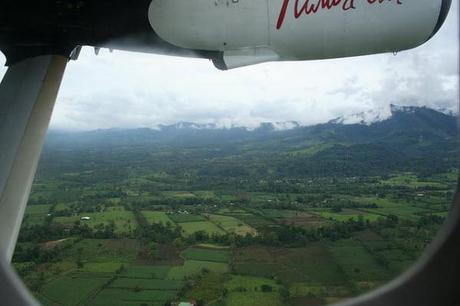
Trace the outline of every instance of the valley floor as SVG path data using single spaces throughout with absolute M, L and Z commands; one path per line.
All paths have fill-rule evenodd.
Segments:
M 181 301 L 197 301 L 199 305 L 243 306 L 248 305 L 321 305 L 347 299 L 385 284 L 413 264 L 433 237 L 447 215 L 457 173 L 450 171 L 445 173 L 422 178 L 412 173 L 398 173 L 383 177 L 360 177 L 310 179 L 311 193 L 282 192 L 259 192 L 215 190 L 169 190 L 154 192 L 142 190 L 143 178 L 135 177 L 118 188 L 97 185 L 78 187 L 49 180 L 35 182 L 14 259 L 14 265 L 29 287 L 44 305 L 139 306 L 168 305 Z M 80 195 L 70 200 L 72 194 Z

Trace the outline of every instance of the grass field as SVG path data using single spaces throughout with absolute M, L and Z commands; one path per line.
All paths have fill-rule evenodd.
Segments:
M 378 258 L 380 263 L 384 265 L 387 269 L 386 274 L 390 276 L 391 279 L 407 269 L 410 265 L 414 263 L 415 258 L 410 254 L 409 254 L 399 247 L 394 241 L 380 240 L 360 240 L 361 242 L 366 249 L 372 254 L 374 258 Z
M 314 297 L 319 297 L 321 298 L 329 296 L 340 297 L 346 297 L 350 295 L 350 289 L 345 286 L 333 286 L 313 285 L 306 283 L 294 283 L 289 287 L 290 297 L 294 298 L 307 297 L 307 296 Z
M 171 225 L 175 225 L 175 224 L 168 216 L 165 212 L 151 211 L 145 211 L 145 210 L 141 212 L 143 215 L 150 224 L 159 223 L 163 223 L 161 224 L 165 225 L 169 222 Z
M 266 226 L 273 225 L 272 221 L 262 216 L 261 216 L 248 213 L 244 214 L 238 214 L 237 218 L 255 229 Z
M 195 198 L 196 196 L 195 194 L 187 191 L 165 191 L 161 193 L 166 197 L 181 198 Z
M 289 155 L 296 156 L 302 156 L 304 155 L 309 156 L 313 156 L 318 153 L 326 149 L 331 148 L 335 145 L 329 143 L 325 143 L 323 144 L 316 144 L 312 145 L 305 149 L 295 150 L 289 152 Z
M 46 284 L 43 288 L 41 293 L 45 298 L 61 305 L 78 305 L 92 293 L 96 292 L 103 285 L 108 282 L 109 278 L 95 278 L 97 277 L 86 278 L 70 277 L 66 276 L 58 278 L 53 281 Z
M 85 305 L 94 305 L 98 306 L 113 305 L 122 305 L 131 306 L 144 304 L 151 305 L 164 305 L 177 298 L 178 291 L 182 286 L 181 280 L 165 279 L 171 267 L 167 266 L 151 266 L 131 265 L 124 268 L 120 274 L 110 274 L 116 277 L 99 290 L 96 294 L 89 297 Z
M 339 284 L 345 281 L 346 277 L 335 259 L 326 246 L 320 243 L 315 243 L 308 247 L 287 249 L 279 248 L 253 247 L 239 249 L 235 254 L 234 263 L 234 270 L 237 274 L 271 278 L 276 277 L 286 284 L 290 284 L 296 282 L 305 282 L 311 284 L 321 284 L 330 285 Z
M 201 190 L 197 191 L 192 192 L 197 196 L 204 199 L 211 199 L 216 197 L 216 193 L 214 191 L 210 190 Z
M 206 220 L 202 215 L 188 214 L 171 214 L 167 216 L 173 221 L 177 223 L 197 222 L 200 221 L 206 221 Z
M 75 216 L 54 218 L 52 222 L 70 228 L 76 221 L 94 228 L 114 223 L 116 235 L 111 239 L 58 239 L 39 244 L 49 250 L 67 240 L 68 247 L 63 247 L 56 262 L 50 262 L 42 265 L 28 261 L 14 265 L 21 271 L 32 269 L 37 277 L 43 270 L 44 284 L 37 295 L 46 306 L 76 305 L 107 306 L 117 305 L 126 306 L 163 306 L 174 301 L 199 300 L 209 306 L 243 306 L 247 305 L 290 306 L 318 306 L 342 300 L 377 287 L 387 282 L 409 267 L 418 256 L 414 246 L 421 250 L 424 246 L 420 239 L 428 236 L 424 229 L 403 227 L 425 215 L 447 216 L 445 200 L 448 194 L 434 179 L 421 179 L 409 174 L 402 174 L 383 180 L 374 180 L 375 187 L 403 190 L 405 196 L 378 195 L 374 192 L 359 196 L 341 191 L 331 194 L 325 199 L 317 200 L 317 194 L 289 194 L 279 195 L 260 192 L 226 195 L 216 191 L 167 191 L 149 192 L 137 189 L 135 185 L 126 190 L 126 197 L 109 197 L 103 202 L 110 206 L 101 212 L 76 214 L 75 208 L 79 201 L 62 201 L 53 209 L 74 211 Z M 391 214 L 400 217 L 399 227 L 386 226 L 384 222 L 364 224 L 365 231 L 352 230 L 347 239 L 338 240 L 332 239 L 310 240 L 301 247 L 281 246 L 275 243 L 257 242 L 257 237 L 246 247 L 246 240 L 239 240 L 232 235 L 207 239 L 195 239 L 188 237 L 199 230 L 209 234 L 265 235 L 267 231 L 281 229 L 286 225 L 296 226 L 313 231 L 318 227 L 334 230 L 333 224 L 359 218 L 373 222 Z M 164 242 L 137 239 L 137 223 L 132 212 L 124 209 L 125 201 L 139 204 L 142 213 L 149 224 L 159 223 L 182 227 L 182 234 Z M 34 205 L 28 207 L 26 224 L 42 224 L 52 205 Z M 208 200 L 199 205 L 182 205 L 170 207 L 165 200 L 185 201 L 198 197 Z M 335 213 L 329 205 L 340 200 L 341 211 Z M 82 192 L 86 196 L 96 196 L 100 191 L 89 189 Z M 417 241 L 406 238 L 409 231 L 417 236 Z M 155 247 L 154 255 L 147 252 L 153 243 Z M 250 202 L 246 205 L 236 202 L 244 198 Z M 91 217 L 90 221 L 80 221 L 81 216 Z M 21 242 L 23 250 L 31 246 Z M 151 181 L 147 178 L 142 180 L 143 185 Z M 328 181 L 320 180 L 327 187 Z
M 128 289 L 133 289 L 137 288 L 145 290 L 149 289 L 152 290 L 172 290 L 177 291 L 181 285 L 181 281 L 171 280 L 159 279 L 137 278 L 133 278 L 121 277 L 123 278 L 118 278 L 110 284 L 109 288 Z
M 229 216 L 211 214 L 209 217 L 210 221 L 222 228 L 227 232 L 232 233 L 243 236 L 247 234 L 253 235 L 257 235 L 257 231 L 255 229 L 241 221 L 233 217 Z
M 24 224 L 27 225 L 36 225 L 43 224 L 51 207 L 51 205 L 28 205 L 26 208 L 24 220 Z
M 361 211 L 353 209 L 349 209 L 345 208 L 340 212 L 336 213 L 329 210 L 314 210 L 314 212 L 323 218 L 341 222 L 346 221 L 347 221 L 352 218 L 356 221 L 357 219 L 358 221 L 359 216 L 362 216 L 363 220 L 368 220 L 371 222 L 375 221 L 382 217 L 382 215 L 374 214 L 365 211 Z
M 249 291 L 259 291 L 263 285 L 267 285 L 271 286 L 273 291 L 278 291 L 281 287 L 272 279 L 257 277 L 237 275 L 231 275 L 229 280 L 226 282 L 225 287 L 230 291 L 234 291 L 242 287 Z
M 122 273 L 121 275 L 124 277 L 150 278 L 153 279 L 164 279 L 168 273 L 171 268 L 170 266 L 158 266 L 136 265 L 129 265 L 131 266 L 126 267 Z
M 246 306 L 258 305 L 279 306 L 283 305 L 279 292 L 279 285 L 277 285 L 275 281 L 265 278 L 245 276 L 235 275 L 231 275 L 227 283 L 226 281 L 225 288 L 227 289 L 228 293 L 227 297 L 225 301 L 227 306 Z M 265 288 L 266 293 L 261 288 Z
M 82 268 L 81 269 L 82 271 L 89 272 L 99 272 L 114 273 L 121 267 L 123 263 L 121 262 L 114 261 L 112 262 L 86 262 Z
M 223 207 L 225 208 L 220 208 L 217 212 L 218 214 L 227 215 L 248 215 L 251 213 L 249 213 L 245 210 L 239 208 L 231 207 Z
M 63 203 L 59 203 L 55 206 L 54 210 L 57 212 L 63 211 L 70 208 L 71 207 L 67 204 Z
M 180 223 L 180 225 L 183 231 L 186 236 L 192 235 L 194 233 L 199 231 L 203 231 L 210 235 L 215 234 L 213 233 L 220 234 L 225 234 L 225 232 L 220 228 L 211 222 L 207 221 L 199 221 L 197 222 L 192 222 Z
M 83 259 L 85 262 L 100 263 L 111 263 L 116 262 L 125 263 L 129 263 L 135 260 L 140 249 L 140 245 L 138 241 L 133 239 L 85 239 L 78 242 L 68 249 L 63 252 L 63 257 L 73 261 L 75 261 L 79 258 Z
M 291 218 L 299 215 L 302 212 L 292 210 L 288 210 L 270 209 L 262 209 L 260 210 L 262 214 L 269 218 Z
M 214 244 L 209 242 L 182 248 L 171 244 L 157 244 L 157 253 L 162 255 L 150 262 L 141 256 L 144 246 L 136 239 L 84 239 L 63 250 L 62 261 L 48 266 L 45 275 L 47 281 L 38 296 L 45 305 L 85 305 L 105 306 L 111 305 L 138 306 L 143 304 L 160 306 L 184 298 L 189 300 L 200 299 L 212 306 L 267 305 L 322 305 L 349 297 L 357 292 L 364 292 L 379 286 L 396 276 L 414 261 L 413 257 L 399 246 L 404 240 L 386 241 L 393 233 L 369 229 L 352 233 L 352 238 L 336 241 L 310 243 L 304 248 L 286 248 L 255 245 L 244 247 Z M 178 224 L 183 230 L 183 237 L 202 230 L 210 235 L 215 234 L 234 233 L 239 234 L 256 233 L 255 227 L 274 226 L 288 224 L 310 228 L 315 226 L 332 224 L 361 216 L 371 222 L 393 213 L 404 219 L 416 220 L 420 215 L 431 213 L 445 217 L 446 212 L 435 212 L 418 204 L 405 204 L 386 198 L 368 197 L 350 198 L 358 203 L 375 203 L 379 208 L 343 208 L 341 212 L 335 213 L 329 208 L 313 208 L 309 211 L 225 207 L 213 213 L 191 214 L 168 214 L 162 211 L 141 211 L 149 223 Z M 87 214 L 93 218 L 88 224 L 123 218 L 132 213 L 120 208 L 109 208 L 104 218 L 98 218 L 99 213 Z M 46 211 L 46 205 L 37 205 L 30 211 L 38 215 Z M 56 217 L 54 223 L 71 222 L 67 217 Z M 67 293 L 64 288 L 78 288 L 78 292 Z M 193 282 L 193 287 L 184 289 L 185 282 Z M 76 303 L 65 304 L 67 295 Z M 83 263 L 78 269 L 76 263 L 80 258 Z M 124 229 L 123 221 L 114 224 Z
M 317 228 L 322 226 L 323 227 L 327 227 L 334 222 L 330 220 L 327 220 L 319 215 L 312 213 L 300 212 L 292 217 L 283 218 L 279 218 L 278 221 L 279 223 L 297 226 L 307 229 Z
M 432 210 L 425 208 L 420 207 L 406 203 L 401 203 L 392 201 L 387 199 L 383 199 L 372 197 L 361 197 L 354 199 L 358 202 L 372 203 L 377 205 L 379 208 L 365 208 L 359 210 L 362 211 L 383 215 L 395 215 L 402 219 L 417 220 L 421 215 L 433 212 Z
M 382 281 L 390 278 L 389 271 L 375 260 L 369 252 L 364 248 L 360 242 L 352 239 L 348 239 L 335 242 L 329 248 L 334 257 L 336 262 L 341 266 L 348 278 L 358 282 L 361 281 Z
M 226 250 L 229 250 L 230 248 L 230 246 L 226 245 L 222 245 L 207 243 L 201 243 L 194 246 L 199 247 L 209 249 Z
M 226 273 L 228 270 L 228 263 L 212 262 L 208 261 L 186 260 L 183 266 L 173 267 L 171 269 L 168 273 L 166 278 L 174 280 L 182 280 L 187 277 L 190 277 L 197 274 L 202 272 L 204 268 L 205 269 L 212 272 L 221 273 Z
M 51 205 L 30 205 L 26 207 L 26 214 L 37 214 L 44 215 L 46 216 L 50 209 Z
M 97 227 L 101 224 L 103 225 L 107 225 L 113 222 L 115 226 L 114 232 L 118 234 L 126 234 L 130 233 L 136 229 L 137 225 L 133 213 L 129 211 L 125 211 L 123 207 L 111 207 L 106 211 L 102 212 L 90 213 L 82 213 L 81 215 L 66 217 L 57 217 L 53 219 L 53 223 L 60 224 L 71 226 L 77 221 L 84 223 L 93 228 Z M 80 221 L 81 217 L 85 217 L 90 217 L 90 220 L 84 221 Z
M 223 305 L 224 288 L 224 284 L 226 279 L 226 275 L 218 273 L 209 272 L 202 275 L 200 277 L 191 288 L 188 288 L 184 294 L 185 300 L 191 301 L 192 300 L 197 300 L 202 301 L 202 305 L 207 305 L 212 306 Z
M 397 186 L 401 186 L 419 189 L 428 187 L 441 188 L 447 188 L 447 185 L 438 181 L 432 180 L 423 180 L 418 178 L 415 174 L 409 173 L 404 173 L 406 174 L 397 175 L 385 180 L 381 180 L 380 183 L 384 185 Z
M 55 279 L 44 286 L 40 294 L 43 302 L 47 305 L 94 305 L 98 306 L 113 305 L 125 305 L 130 306 L 139 305 L 145 302 L 149 305 L 163 305 L 168 301 L 176 299 L 177 294 L 182 285 L 181 280 L 168 279 L 164 279 L 171 267 L 163 266 L 128 266 L 124 268 L 121 274 L 116 274 L 112 272 L 100 272 L 106 269 L 108 263 L 90 263 L 94 267 L 100 267 L 97 269 L 85 269 L 89 264 L 85 264 L 83 269 Z M 120 267 L 119 263 L 113 267 Z
M 148 305 L 163 306 L 166 301 L 176 299 L 177 292 L 173 290 L 141 290 L 110 288 L 106 288 L 101 291 L 97 294 L 95 298 L 90 301 L 89 305 L 94 306 L 138 306 L 144 303 Z M 116 301 L 116 304 L 113 302 Z
M 211 249 L 199 248 L 188 248 L 180 254 L 186 259 L 191 260 L 207 261 L 216 262 L 221 262 L 225 263 L 229 262 L 231 253 L 226 250 Z

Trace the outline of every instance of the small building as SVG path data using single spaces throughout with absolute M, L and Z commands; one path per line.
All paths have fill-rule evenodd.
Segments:
M 81 216 L 80 220 L 85 221 L 91 220 L 90 219 L 90 217 L 86 216 L 82 217 Z

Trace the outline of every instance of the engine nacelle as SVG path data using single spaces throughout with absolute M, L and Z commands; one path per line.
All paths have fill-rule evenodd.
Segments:
M 416 47 L 427 41 L 438 31 L 445 19 L 450 8 L 451 0 L 153 0 L 149 9 L 149 20 L 156 33 L 164 40 L 174 45 L 189 49 L 223 52 L 223 60 L 227 69 L 270 61 L 285 60 L 309 60 L 345 57 L 390 52 L 396 52 Z

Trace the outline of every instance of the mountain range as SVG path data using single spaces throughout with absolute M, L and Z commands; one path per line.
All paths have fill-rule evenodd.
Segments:
M 141 159 L 146 167 L 179 171 L 202 169 L 206 167 L 206 175 L 222 175 L 230 173 L 250 173 L 264 176 L 268 173 L 287 174 L 296 176 L 329 174 L 334 175 L 371 175 L 375 173 L 398 171 L 414 171 L 422 173 L 440 172 L 457 166 L 458 148 L 458 134 L 457 119 L 454 115 L 445 113 L 424 107 L 392 107 L 391 114 L 388 118 L 370 123 L 364 122 L 345 124 L 346 120 L 339 118 L 326 123 L 310 126 L 301 126 L 294 122 L 289 122 L 290 129 L 279 129 L 279 123 L 264 123 L 252 130 L 243 127 L 227 128 L 218 128 L 212 124 L 204 125 L 184 122 L 155 129 L 117 129 L 74 132 L 51 131 L 48 135 L 42 160 L 52 163 L 60 158 L 70 160 L 77 158 L 78 154 L 84 152 L 88 158 L 97 160 L 123 157 L 125 161 Z

